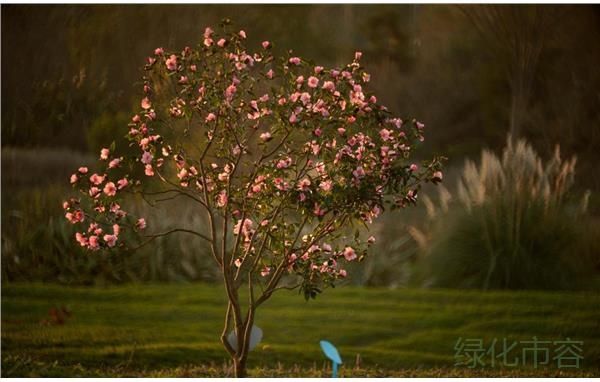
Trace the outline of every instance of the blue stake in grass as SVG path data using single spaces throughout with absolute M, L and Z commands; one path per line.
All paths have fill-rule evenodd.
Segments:
M 332 361 L 332 378 L 337 378 L 338 365 L 342 365 L 342 361 L 338 351 L 333 344 L 325 340 L 321 340 L 320 345 L 326 357 Z

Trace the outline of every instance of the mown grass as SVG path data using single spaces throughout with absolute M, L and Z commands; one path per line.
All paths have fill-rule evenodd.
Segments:
M 314 301 L 306 302 L 294 292 L 283 292 L 275 296 L 258 312 L 257 323 L 265 332 L 263 342 L 250 354 L 250 376 L 326 376 L 328 372 L 318 345 L 319 340 L 325 338 L 337 345 L 345 362 L 341 370 L 341 376 L 537 376 L 560 375 L 579 376 L 600 374 L 600 296 L 596 293 L 491 292 L 401 289 L 396 290 L 345 287 L 328 291 Z M 76 288 L 37 284 L 19 284 L 2 286 L 2 376 L 226 376 L 229 372 L 226 354 L 218 340 L 222 327 L 225 299 L 220 287 L 202 284 L 174 285 L 140 285 L 103 288 Z M 534 369 L 531 364 L 514 368 L 497 366 L 471 369 L 465 366 L 454 366 L 455 344 L 458 338 L 482 338 L 487 345 L 494 339 L 531 340 L 533 336 L 546 340 L 576 339 L 584 341 L 581 369 L 559 369 L 551 362 Z M 49 309 L 64 306 L 73 313 L 63 325 L 50 324 Z

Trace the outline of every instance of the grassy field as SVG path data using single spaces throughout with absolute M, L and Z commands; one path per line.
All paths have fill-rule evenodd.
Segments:
M 326 376 L 328 371 L 318 345 L 319 340 L 325 338 L 336 344 L 345 363 L 340 370 L 343 376 L 600 376 L 600 295 L 594 293 L 489 292 L 397 289 L 393 290 L 343 287 L 327 291 L 315 301 L 306 302 L 296 292 L 287 292 L 274 296 L 258 314 L 257 323 L 264 331 L 264 340 L 251 354 L 249 365 L 250 376 Z M 219 341 L 225 300 L 219 287 L 199 284 L 187 285 L 143 285 L 104 288 L 70 288 L 51 285 L 24 284 L 2 286 L 2 376 L 225 376 L 230 373 L 223 348 Z M 580 369 L 558 369 L 554 360 L 535 369 L 529 364 L 517 367 L 490 366 L 486 359 L 486 367 L 455 366 L 455 344 L 459 338 L 482 339 L 487 349 L 494 339 L 512 341 L 531 340 L 534 335 L 543 340 L 583 340 L 583 358 Z M 63 307 L 71 312 L 62 324 L 58 323 L 63 315 L 49 312 Z

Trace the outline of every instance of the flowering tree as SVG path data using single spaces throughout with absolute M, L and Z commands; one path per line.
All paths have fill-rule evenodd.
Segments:
M 392 117 L 365 88 L 370 77 L 360 65 L 361 52 L 356 52 L 353 62 L 341 69 L 326 69 L 291 54 L 276 60 L 271 53 L 271 43 L 265 40 L 257 53 L 251 53 L 244 47 L 245 31 L 233 32 L 225 21 L 221 37 L 206 27 L 203 42 L 196 48 L 185 47 L 182 52 L 168 52 L 158 47 L 147 60 L 139 112 L 131 120 L 127 137 L 136 154 L 129 160 L 116 154 L 113 148 L 100 151 L 101 169 L 94 173 L 82 166 L 70 179 L 80 195 L 63 203 L 67 220 L 86 225 L 75 236 L 80 245 L 92 251 L 117 248 L 136 248 L 156 238 L 178 232 L 198 236 L 208 243 L 212 257 L 222 273 L 228 301 L 221 341 L 234 362 L 236 376 L 244 376 L 251 330 L 257 308 L 281 288 L 299 288 L 307 299 L 315 296 L 325 287 L 347 276 L 344 264 L 362 259 L 374 238 L 348 232 L 355 223 L 371 224 L 387 204 L 394 208 L 415 204 L 422 182 L 441 182 L 439 158 L 417 165 L 408 161 L 413 146 L 423 140 L 424 124 Z M 151 233 L 152 223 L 125 211 L 122 206 L 132 199 L 131 194 L 140 194 L 157 202 L 175 197 L 186 198 L 194 209 L 206 216 L 207 227 L 173 227 L 167 231 Z M 234 330 L 238 346 L 234 346 L 227 341 L 228 330 Z M 240 300 L 239 290 L 247 285 L 249 297 L 247 302 Z

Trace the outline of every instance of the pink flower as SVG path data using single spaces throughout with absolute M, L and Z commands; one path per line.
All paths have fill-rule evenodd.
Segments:
M 375 237 L 374 236 L 370 236 L 368 239 L 368 243 L 370 244 L 374 244 L 376 241 Z
M 436 182 L 441 182 L 443 178 L 443 175 L 441 171 L 435 171 L 433 175 L 433 181 Z
M 270 132 L 265 132 L 260 135 L 260 139 L 266 142 L 271 140 L 272 138 Z
M 141 162 L 146 165 L 147 165 L 151 164 L 153 159 L 153 155 L 149 152 L 148 151 L 144 151 L 144 152 L 142 155 Z
M 299 65 L 301 61 L 302 60 L 298 57 L 292 57 L 289 59 L 289 63 L 295 65 Z
M 101 176 L 95 173 L 91 176 L 90 177 L 90 182 L 95 185 L 99 185 L 104 182 L 105 176 Z
M 208 122 L 215 121 L 216 119 L 216 115 L 213 113 L 209 113 L 206 118 L 205 121 Z
M 287 157 L 283 159 L 280 159 L 277 163 L 276 167 L 279 169 L 282 169 L 287 168 L 292 164 L 292 160 L 291 157 Z
M 113 196 L 115 195 L 117 190 L 115 184 L 112 182 L 107 182 L 103 190 L 104 193 L 109 196 Z
M 333 182 L 330 180 L 325 180 L 327 181 L 322 181 L 319 185 L 320 188 L 326 193 L 332 190 L 333 186 Z
M 242 260 L 239 258 L 237 258 L 234 262 L 235 266 L 238 268 L 240 268 L 242 264 Z
M 347 119 L 347 122 L 351 124 L 353 124 L 356 120 L 357 119 L 353 116 L 349 116 Z
M 409 170 L 412 172 L 417 171 L 418 167 L 418 165 L 417 165 L 413 163 L 413 164 L 410 165 Z
M 264 277 L 268 276 L 270 274 L 271 270 L 271 268 L 266 266 L 261 270 L 261 276 Z
M 316 216 L 323 216 L 325 214 L 325 210 L 321 209 L 320 205 L 316 203 L 315 204 L 313 212 Z
M 142 99 L 141 103 L 141 107 L 146 110 L 150 109 L 152 105 L 151 102 L 148 97 L 146 97 Z
M 115 168 L 119 166 L 121 161 L 121 159 L 120 158 L 116 158 L 112 160 L 109 163 L 108 167 L 111 168 Z
M 225 95 L 227 102 L 231 102 L 232 98 L 233 100 L 233 95 L 235 94 L 237 89 L 236 86 L 237 85 L 231 84 L 225 91 Z
M 166 65 L 168 70 L 173 71 L 177 69 L 177 56 L 175 55 L 171 55 L 166 61 Z
M 70 183 L 72 184 L 76 183 L 79 179 L 77 175 L 78 174 L 72 174 L 70 178 Z
M 343 254 L 344 258 L 348 261 L 352 261 L 356 259 L 357 257 L 357 255 L 355 251 L 352 247 L 346 246 L 343 252 Z
M 314 72 L 315 74 L 319 74 L 325 69 L 321 66 L 317 66 L 314 68 Z
M 218 46 L 222 48 L 223 47 L 225 46 L 226 42 L 227 41 L 223 38 L 221 38 L 217 43 Z
M 266 73 L 267 78 L 272 79 L 274 76 L 274 71 L 272 69 L 268 69 L 270 70 Z
M 317 87 L 319 82 L 318 78 L 312 76 L 310 77 L 309 77 L 307 82 L 308 86 L 312 88 L 316 88 Z
M 354 57 L 356 61 L 360 60 L 362 56 L 362 52 L 358 51 L 357 52 L 356 50 L 355 55 Z
M 345 134 L 346 130 L 345 128 L 341 127 L 337 129 L 338 134 L 343 136 Z
M 203 36 L 205 38 L 210 38 L 214 32 L 211 27 L 206 27 Z
M 309 93 L 305 92 L 303 92 L 300 97 L 301 102 L 305 105 L 310 101 L 311 97 L 311 95 Z
M 293 124 L 297 122 L 297 117 L 295 113 L 292 113 L 289 118 L 289 122 Z
M 114 224 L 113 227 L 113 231 L 115 236 L 118 236 L 120 234 L 120 230 L 121 228 L 118 224 Z
M 225 207 L 227 205 L 228 199 L 226 191 L 224 191 L 224 190 L 220 192 L 217 197 L 217 206 L 223 208 L 221 207 Z
M 363 168 L 360 166 L 358 166 L 353 172 L 354 177 L 358 179 L 360 179 L 364 177 L 365 176 L 365 172 Z
M 114 235 L 105 234 L 103 238 L 106 243 L 107 243 L 108 247 L 114 247 L 116 243 L 117 239 L 118 238 Z
M 88 240 L 82 233 L 78 232 L 75 235 L 76 240 L 80 245 L 82 247 L 86 247 L 88 244 Z
M 148 164 L 146 164 L 145 167 L 145 175 L 150 176 L 154 176 L 155 174 L 152 165 Z
M 298 182 L 297 189 L 300 191 L 308 191 L 311 184 L 311 182 L 309 178 L 304 178 Z
M 334 82 L 330 81 L 325 81 L 322 87 L 322 89 L 327 90 L 331 92 L 335 91 L 335 86 Z
M 136 228 L 141 229 L 139 230 L 144 230 L 146 227 L 146 222 L 144 218 L 139 218 L 136 223 Z
M 390 139 L 390 131 L 384 128 L 385 129 L 380 130 L 380 133 L 379 131 L 382 140 L 387 141 Z
M 103 148 L 102 150 L 101 148 L 100 159 L 105 160 L 107 160 L 109 156 L 110 152 L 109 149 L 105 148 Z
M 206 47 L 210 47 L 213 43 L 213 39 L 211 38 L 205 38 L 203 42 Z
M 101 192 L 101 190 L 97 187 L 91 187 L 89 191 L 89 195 L 93 198 L 96 198 Z
M 78 170 L 78 172 L 82 174 L 86 174 L 88 172 L 88 168 L 86 167 L 80 167 Z
M 272 44 L 268 41 L 263 41 L 261 44 L 263 48 L 264 49 L 268 49 L 271 45 Z
M 117 186 L 118 184 L 118 189 L 120 190 L 128 186 L 129 182 L 128 182 L 127 178 L 123 178 L 119 180 L 118 179 Z
M 89 237 L 89 248 L 93 250 L 97 250 L 99 247 L 99 240 L 98 236 L 94 235 L 93 235 Z
M 157 55 L 162 55 L 164 53 L 164 49 L 161 47 L 154 49 L 154 54 Z
M 234 235 L 239 235 L 240 233 L 247 238 L 249 238 L 254 232 L 253 228 L 252 230 L 253 225 L 253 221 L 247 218 L 242 222 L 241 218 L 234 227 L 233 231 Z
M 73 224 L 84 221 L 84 215 L 83 211 L 79 210 L 75 210 L 74 212 L 68 212 L 65 214 L 65 218 L 71 222 Z
M 347 271 L 343 269 L 340 269 L 338 273 L 340 277 L 344 278 L 347 277 Z
M 240 30 L 238 34 L 239 34 L 239 35 L 242 39 L 246 39 L 247 35 L 246 37 L 246 32 L 244 30 Z
M 301 75 L 297 77 L 296 80 L 296 84 L 301 85 L 304 81 L 304 76 Z

